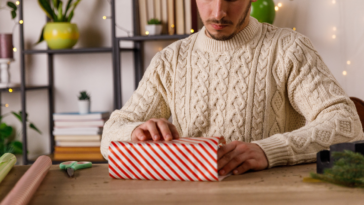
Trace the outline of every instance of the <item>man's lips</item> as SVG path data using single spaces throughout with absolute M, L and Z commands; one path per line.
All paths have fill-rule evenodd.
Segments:
M 221 30 L 225 28 L 227 25 L 217 24 L 211 24 L 213 28 L 217 30 Z

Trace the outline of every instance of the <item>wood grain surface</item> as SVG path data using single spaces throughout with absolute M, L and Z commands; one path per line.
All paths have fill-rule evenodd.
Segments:
M 316 164 L 311 164 L 274 168 L 258 172 L 251 172 L 237 176 L 231 176 L 225 179 L 221 182 L 187 182 L 165 181 L 119 180 L 113 179 L 109 177 L 107 164 L 95 164 L 92 168 L 76 171 L 75 178 L 69 178 L 64 171 L 59 170 L 58 165 L 53 165 L 42 183 L 31 200 L 30 204 L 55 204 L 69 205 L 78 204 L 146 204 L 150 205 L 157 204 L 234 204 L 275 204 L 279 205 L 292 204 L 327 204 L 334 205 L 338 204 L 361 205 L 364 203 L 364 189 L 343 187 L 323 182 L 304 182 L 303 179 L 309 176 L 309 173 L 315 171 Z M 1 201 L 30 166 L 15 166 L 0 184 L 0 199 Z

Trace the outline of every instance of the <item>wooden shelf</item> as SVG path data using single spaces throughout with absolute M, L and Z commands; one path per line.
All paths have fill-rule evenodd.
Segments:
M 25 89 L 26 91 L 33 90 L 49 89 L 49 86 L 27 86 Z M 9 87 L 7 88 L 0 88 L 0 92 L 9 92 L 9 90 L 10 88 L 14 91 L 12 92 L 16 91 L 20 91 L 21 89 L 20 87 Z
M 50 50 L 43 49 L 45 50 L 25 50 L 21 53 L 29 55 L 30 54 L 74 54 L 93 53 L 110 53 L 112 52 L 112 48 L 108 48 L 106 47 L 104 48 L 84 48 L 68 49 L 52 50 L 48 49 Z M 134 51 L 134 48 L 120 48 L 120 51 Z
M 143 41 L 160 40 L 174 40 L 183 39 L 189 36 L 190 35 L 187 34 L 183 35 L 157 35 L 145 36 L 141 36 L 123 37 L 118 37 L 117 40 L 120 41 Z

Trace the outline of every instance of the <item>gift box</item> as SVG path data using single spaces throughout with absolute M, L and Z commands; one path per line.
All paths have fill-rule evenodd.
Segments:
M 213 137 L 209 138 L 181 138 L 177 140 L 167 141 L 139 141 L 135 142 L 115 141 L 111 142 L 108 152 L 109 174 L 112 178 L 121 179 L 168 180 L 179 181 L 219 181 L 223 179 L 219 177 L 217 167 L 217 152 L 220 143 L 224 143 L 223 137 Z

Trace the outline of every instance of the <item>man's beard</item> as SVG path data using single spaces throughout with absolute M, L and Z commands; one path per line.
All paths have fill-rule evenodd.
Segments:
M 216 37 L 218 36 L 211 34 L 206 28 L 206 30 L 209 34 L 214 40 L 228 40 L 234 37 L 236 33 L 238 33 L 239 28 L 242 26 L 246 19 L 247 15 L 248 11 L 249 12 L 251 5 L 251 1 L 249 1 L 249 4 L 244 14 L 237 24 L 235 32 L 228 36 Z M 207 20 L 206 24 L 208 22 L 220 24 L 226 24 L 231 25 L 232 23 L 231 21 L 227 21 L 223 19 L 219 20 L 221 21 L 213 20 Z

